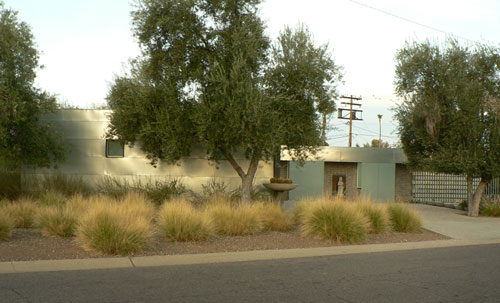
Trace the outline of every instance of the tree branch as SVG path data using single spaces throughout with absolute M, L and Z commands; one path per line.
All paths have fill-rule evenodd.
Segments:
M 234 158 L 233 155 L 225 150 L 223 151 L 227 159 L 231 165 L 236 171 L 241 178 L 243 179 L 246 175 L 245 173 L 241 167 Z

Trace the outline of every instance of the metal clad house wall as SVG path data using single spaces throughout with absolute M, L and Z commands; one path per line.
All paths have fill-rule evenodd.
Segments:
M 361 195 L 370 197 L 373 201 L 395 201 L 395 178 L 396 168 L 395 163 L 358 163 L 361 193 Z
M 205 184 L 215 178 L 219 181 L 223 181 L 232 188 L 241 185 L 241 180 L 230 164 L 224 160 L 215 163 L 208 160 L 207 155 L 201 147 L 194 147 L 190 156 L 182 159 L 173 165 L 160 161 L 155 169 L 137 144 L 133 147 L 125 146 L 125 158 L 107 158 L 105 152 L 106 145 L 105 134 L 109 121 L 107 117 L 109 110 L 59 110 L 55 113 L 45 116 L 41 122 L 52 123 L 62 136 L 69 149 L 65 163 L 58 164 L 57 168 L 47 169 L 25 170 L 25 176 L 41 176 L 49 174 L 60 173 L 77 176 L 92 184 L 100 182 L 104 176 L 112 176 L 132 181 L 155 178 L 181 178 L 184 185 L 193 190 L 197 191 L 201 189 L 201 185 Z M 272 162 L 260 161 L 255 180 L 255 185 L 267 182 L 273 175 L 273 167 Z M 250 163 L 241 155 L 234 155 L 245 171 Z
M 290 162 L 290 167 L 289 176 L 293 181 L 295 183 L 300 184 L 297 188 L 289 192 L 289 199 L 294 200 L 300 200 L 301 198 L 308 197 L 322 196 L 324 189 L 324 161 L 306 161 L 302 167 L 296 162 Z

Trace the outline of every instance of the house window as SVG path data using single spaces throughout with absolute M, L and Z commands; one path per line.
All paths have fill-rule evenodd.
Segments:
M 124 145 L 120 142 L 117 140 L 106 140 L 106 157 L 115 158 L 120 157 L 124 157 Z

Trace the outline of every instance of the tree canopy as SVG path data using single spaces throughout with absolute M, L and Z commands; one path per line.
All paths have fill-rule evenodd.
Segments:
M 38 62 L 39 56 L 30 28 L 25 22 L 19 21 L 16 12 L 5 8 L 4 4 L 0 1 L 0 163 L 11 168 L 18 168 L 20 164 L 32 166 L 49 166 L 55 160 L 60 160 L 64 158 L 64 150 L 59 140 L 49 124 L 41 125 L 39 121 L 40 115 L 55 110 L 57 102 L 53 96 L 34 85 L 37 69 L 41 68 Z
M 202 144 L 211 160 L 227 159 L 242 180 L 242 200 L 247 201 L 250 196 L 250 190 L 259 160 L 267 160 L 279 154 L 282 145 L 287 145 L 298 157 L 319 144 L 320 123 L 318 111 L 328 113 L 334 110 L 335 82 L 338 78 L 338 69 L 328 55 L 325 47 L 314 48 L 308 32 L 302 27 L 295 32 L 286 29 L 279 38 L 281 43 L 272 48 L 270 39 L 264 33 L 265 26 L 258 14 L 259 0 L 140 0 L 132 13 L 134 34 L 137 38 L 142 50 L 142 55 L 131 62 L 131 70 L 128 74 L 116 77 L 106 100 L 112 110 L 110 135 L 116 136 L 124 142 L 141 142 L 141 147 L 155 164 L 159 159 L 174 162 L 189 154 L 194 144 Z M 236 160 L 235 153 L 244 153 L 249 162 L 246 168 Z
M 467 174 L 469 187 L 474 176 L 482 179 L 472 198 L 472 190 L 469 190 L 469 215 L 477 215 L 479 202 L 489 180 L 500 175 L 500 53 L 500 49 L 481 44 L 470 46 L 463 46 L 450 38 L 445 45 L 441 46 L 428 41 L 420 43 L 408 43 L 397 53 L 396 80 L 396 91 L 405 101 L 396 109 L 396 117 L 399 122 L 399 135 L 411 167 L 418 169 L 455 174 Z

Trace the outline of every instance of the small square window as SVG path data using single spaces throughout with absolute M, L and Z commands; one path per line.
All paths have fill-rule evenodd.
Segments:
M 110 158 L 119 157 L 124 157 L 124 146 L 120 141 L 114 140 L 106 140 L 106 157 L 112 157 Z

